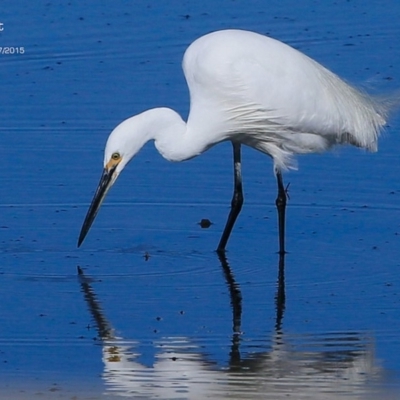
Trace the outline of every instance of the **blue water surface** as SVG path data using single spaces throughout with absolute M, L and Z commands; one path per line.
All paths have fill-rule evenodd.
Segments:
M 399 116 L 394 114 L 381 139 L 378 153 L 367 153 L 350 147 L 328 153 L 298 157 L 299 170 L 284 175 L 289 191 L 286 258 L 279 259 L 275 203 L 276 187 L 270 158 L 251 149 L 243 149 L 243 176 L 245 203 L 223 260 L 214 253 L 228 213 L 233 182 L 231 147 L 227 142 L 188 162 L 175 164 L 165 161 L 150 142 L 129 165 L 110 192 L 82 248 L 76 248 L 78 234 L 102 170 L 104 144 L 110 131 L 123 119 L 149 108 L 168 105 L 186 117 L 189 110 L 188 92 L 181 68 L 182 53 L 193 40 L 210 31 L 228 28 L 248 29 L 275 37 L 308 54 L 350 82 L 378 94 L 394 93 L 400 86 L 400 48 L 398 44 L 400 5 L 392 1 L 208 1 L 199 2 L 99 1 L 95 2 L 3 0 L 0 5 L 0 47 L 24 48 L 23 54 L 0 54 L 1 153 L 0 162 L 0 395 L 9 399 L 54 398 L 217 398 L 373 398 L 397 398 L 400 389 L 399 290 L 400 207 Z M 199 223 L 205 217 L 213 224 L 204 230 Z

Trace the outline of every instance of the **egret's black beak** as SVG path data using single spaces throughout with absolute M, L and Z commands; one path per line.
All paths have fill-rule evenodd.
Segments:
M 81 245 L 87 234 L 108 191 L 114 183 L 117 176 L 116 171 L 117 164 L 109 169 L 105 168 L 103 172 L 95 194 L 86 216 L 83 224 L 81 230 L 78 241 L 78 247 Z

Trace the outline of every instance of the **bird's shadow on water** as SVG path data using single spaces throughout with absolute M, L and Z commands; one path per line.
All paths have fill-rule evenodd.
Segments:
M 232 326 L 233 331 L 231 352 L 230 355 L 230 368 L 240 367 L 242 360 L 240 353 L 241 331 L 242 309 L 242 295 L 239 284 L 235 280 L 233 273 L 230 267 L 225 253 L 217 253 L 230 295 L 233 319 Z M 281 332 L 282 323 L 285 309 L 285 284 L 284 271 L 285 257 L 284 253 L 279 255 L 277 288 L 275 298 L 276 311 L 275 330 L 277 333 Z
M 280 254 L 278 262 L 278 273 L 275 297 L 275 327 L 265 340 L 266 351 L 247 351 L 242 351 L 244 344 L 242 330 L 243 297 L 240 287 L 236 280 L 225 254 L 219 254 L 218 257 L 229 292 L 232 315 L 232 337 L 227 366 L 220 366 L 211 359 L 204 345 L 197 345 L 194 338 L 177 335 L 173 337 L 169 336 L 153 342 L 157 354 L 154 363 L 151 367 L 142 364 L 139 359 L 140 340 L 118 337 L 112 324 L 108 319 L 95 292 L 93 285 L 94 281 L 78 266 L 78 278 L 85 301 L 97 329 L 98 337 L 102 345 L 102 357 L 104 369 L 102 376 L 107 389 L 118 395 L 134 394 L 146 398 L 175 398 L 183 389 L 189 398 L 225 398 L 229 395 L 234 398 L 241 398 L 245 386 L 247 399 L 258 398 L 262 393 L 265 398 L 275 398 L 295 390 L 299 391 L 299 398 L 318 398 L 322 394 L 327 398 L 336 399 L 338 391 L 356 396 L 362 393 L 364 397 L 371 392 L 370 381 L 379 382 L 383 376 L 383 371 L 374 358 L 373 339 L 366 334 L 357 332 L 325 333 L 301 335 L 297 334 L 290 335 L 284 332 L 283 325 L 286 304 L 285 281 L 285 256 Z

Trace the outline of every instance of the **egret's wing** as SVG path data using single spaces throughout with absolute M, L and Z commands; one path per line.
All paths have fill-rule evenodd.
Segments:
M 266 60 L 262 57 L 249 59 L 243 58 L 237 60 L 232 66 L 235 75 L 238 92 L 243 99 L 242 105 L 252 103 L 259 106 L 253 109 L 264 109 L 268 120 L 284 127 L 295 133 L 304 133 L 316 135 L 320 138 L 311 139 L 318 149 L 325 141 L 325 147 L 339 143 L 348 143 L 366 148 L 370 150 L 376 150 L 376 142 L 381 128 L 385 123 L 383 108 L 371 98 L 350 86 L 324 67 L 295 50 L 295 60 L 290 60 L 287 56 L 283 56 L 281 60 Z

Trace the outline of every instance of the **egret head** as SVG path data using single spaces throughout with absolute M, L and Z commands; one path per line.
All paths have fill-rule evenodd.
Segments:
M 113 130 L 109 136 L 105 147 L 104 156 L 104 168 L 109 171 L 114 170 L 115 174 L 114 183 L 119 174 L 133 157 L 138 153 L 148 139 L 147 130 L 143 122 L 143 116 L 141 113 L 122 122 Z
M 97 188 L 81 229 L 80 235 L 78 241 L 78 247 L 80 246 L 87 234 L 107 193 L 115 182 L 121 172 L 134 155 L 138 153 L 145 141 L 143 135 L 140 135 L 140 125 L 138 115 L 123 122 L 114 129 L 107 140 L 104 156 L 104 168 Z
M 182 140 L 178 142 L 184 150 L 174 152 L 174 147 L 175 141 L 171 135 L 177 135 L 182 134 L 185 130 L 186 125 L 179 115 L 173 110 L 166 108 L 157 108 L 146 111 L 127 119 L 118 125 L 112 132 L 109 137 L 105 148 L 104 159 L 104 169 L 99 183 L 83 224 L 78 241 L 78 247 L 80 246 L 89 230 L 107 193 L 118 177 L 121 172 L 133 157 L 137 154 L 147 141 L 154 139 L 156 142 L 156 146 L 164 157 L 173 160 L 179 160 L 186 159 L 187 146 Z M 157 147 L 157 139 L 160 140 Z

